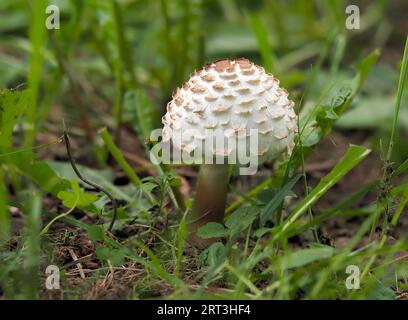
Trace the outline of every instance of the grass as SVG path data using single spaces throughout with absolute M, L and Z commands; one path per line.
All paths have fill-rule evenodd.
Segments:
M 30 7 L 24 2 L 3 0 L 0 6 L 7 13 L 0 25 L 0 296 L 7 299 L 155 298 L 172 299 L 404 299 L 408 298 L 407 239 L 408 176 L 407 105 L 408 38 L 398 14 L 405 4 L 397 2 L 385 10 L 385 3 L 361 4 L 361 31 L 344 29 L 346 1 L 325 2 L 285 1 L 105 1 L 57 1 L 61 14 L 61 30 L 44 29 L 46 0 Z M 214 59 L 246 56 L 277 76 L 296 104 L 300 130 L 292 157 L 263 165 L 256 176 L 242 177 L 232 170 L 226 214 L 223 224 L 208 224 L 199 232 L 208 237 L 216 235 L 221 239 L 202 251 L 188 245 L 187 232 L 197 174 L 196 167 L 159 165 L 150 162 L 149 151 L 156 146 L 150 134 L 158 128 L 171 94 L 193 71 Z M 110 193 L 117 203 L 117 219 L 112 230 L 108 230 L 115 212 L 113 203 L 105 193 L 92 190 L 74 173 L 63 143 L 61 118 L 65 120 L 70 134 L 72 151 L 81 175 Z M 51 263 L 61 268 L 61 290 L 45 290 L 45 269 Z M 360 290 L 348 290 L 345 285 L 349 265 L 358 265 L 360 272 Z M 73 260 L 72 251 L 79 259 L 85 278 Z M 360 114 L 361 121 L 350 121 L 350 115 Z M 386 102 L 374 113 L 375 101 Z M 380 141 L 388 141 L 387 147 L 382 149 Z M 363 126 L 370 121 L 375 125 Z

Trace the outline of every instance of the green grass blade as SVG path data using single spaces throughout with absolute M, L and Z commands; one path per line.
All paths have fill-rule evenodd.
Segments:
M 315 217 L 307 223 L 301 225 L 293 224 L 287 231 L 288 237 L 292 237 L 295 235 L 305 231 L 309 229 L 319 225 L 331 217 L 335 215 L 340 214 L 350 206 L 354 204 L 357 200 L 361 198 L 369 192 L 379 185 L 379 180 L 377 180 L 355 192 L 343 200 L 333 207 L 327 210 L 321 214 Z
M 267 72 L 273 72 L 277 74 L 276 65 L 275 61 L 276 59 L 273 54 L 273 50 L 268 38 L 268 32 L 262 21 L 260 16 L 257 14 L 247 14 L 247 18 L 249 19 L 250 25 L 252 29 L 255 34 L 263 64 L 264 67 Z
M 7 204 L 7 200 L 6 185 L 4 179 L 5 179 L 2 168 L 1 170 L 0 168 L 0 248 L 2 244 L 2 243 L 7 241 L 9 239 L 10 235 L 10 215 L 8 211 Z M 1 163 L 0 166 L 1 168 Z
M 120 150 L 115 144 L 112 137 L 106 128 L 102 128 L 99 132 L 100 135 L 109 151 L 118 163 L 120 167 L 121 167 L 131 180 L 137 187 L 141 187 L 142 183 L 140 179 L 126 160 L 123 156 Z
M 128 107 L 133 114 L 133 125 L 135 129 L 138 134 L 141 141 L 143 141 L 150 138 L 152 131 L 161 127 L 159 109 L 155 106 L 146 92 L 141 90 L 128 92 L 126 96 L 129 105 Z
M 281 204 L 284 198 L 292 189 L 301 176 L 302 175 L 298 175 L 296 176 L 291 178 L 279 191 L 271 200 L 265 207 L 262 211 L 260 217 L 261 225 L 263 225 L 267 220 L 271 218 L 274 212 Z
M 391 178 L 393 178 L 399 175 L 404 172 L 408 169 L 408 159 L 406 159 L 393 173 L 391 176 Z
M 2 90 L 0 93 L 0 152 L 4 152 L 9 149 L 12 145 L 13 141 L 13 130 L 22 115 L 26 109 L 30 96 L 30 90 L 18 91 L 6 90 Z
M 29 147 L 34 143 L 37 113 L 37 105 L 39 96 L 40 88 L 41 71 L 43 62 L 43 55 L 42 51 L 44 47 L 45 39 L 45 33 L 47 30 L 44 25 L 46 15 L 45 12 L 47 1 L 45 0 L 39 0 L 32 6 L 31 19 L 29 33 L 31 48 L 28 77 L 28 86 L 30 89 L 30 100 L 27 112 L 27 119 L 28 125 L 25 133 L 24 142 L 25 147 Z
M 399 219 L 402 213 L 408 202 L 408 187 L 406 187 L 402 198 L 398 207 L 392 219 L 391 224 L 391 225 L 396 226 Z
M 314 203 L 322 196 L 346 174 L 366 157 L 370 152 L 370 150 L 359 146 L 351 145 L 347 151 L 345 155 L 341 160 L 332 170 L 329 174 L 324 177 L 314 189 L 310 192 L 308 196 L 303 199 L 285 221 L 282 227 L 282 232 L 284 232 Z
M 30 211 L 27 216 L 27 224 L 25 233 L 26 241 L 25 259 L 24 263 L 26 280 L 25 285 L 26 285 L 24 294 L 26 299 L 37 299 L 39 292 L 39 274 L 40 252 L 40 235 L 39 237 L 41 226 L 41 196 L 33 192 L 29 200 Z
M 113 66 L 115 78 L 115 90 L 114 113 L 116 124 L 115 141 L 118 141 L 120 135 L 120 131 L 122 123 L 123 105 L 124 101 L 123 101 L 125 90 L 125 72 L 127 71 L 130 75 L 132 88 L 136 88 L 136 77 L 134 73 L 134 67 L 131 55 L 130 47 L 126 41 L 124 33 L 124 25 L 120 6 L 116 0 L 111 0 L 109 9 L 111 16 L 112 24 L 114 31 L 114 35 L 112 35 L 115 43 L 115 57 L 113 60 Z M 125 64 L 127 68 L 123 68 Z
M 399 80 L 395 109 L 393 121 L 391 134 L 389 146 L 387 156 L 387 160 L 390 160 L 393 148 L 395 141 L 395 136 L 397 128 L 397 125 L 400 108 L 402 97 L 403 92 L 408 70 L 408 36 L 406 39 L 401 69 Z
M 183 253 L 184 245 L 187 234 L 187 230 L 186 215 L 184 215 L 179 225 L 177 236 L 177 258 L 175 274 L 178 277 L 180 277 L 181 266 L 181 262 Z
M 170 273 L 165 270 L 160 261 L 158 257 L 146 246 L 142 243 L 136 241 L 136 245 L 145 252 L 149 259 L 150 259 L 149 264 L 149 268 L 153 270 L 168 283 L 172 285 L 173 287 L 178 288 L 182 287 L 184 286 L 184 282 Z M 133 255 L 130 257 L 134 257 Z

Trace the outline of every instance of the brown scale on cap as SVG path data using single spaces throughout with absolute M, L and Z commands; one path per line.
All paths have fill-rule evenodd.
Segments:
M 254 79 L 250 79 L 246 80 L 246 82 L 252 85 L 258 85 L 261 80 L 259 79 L 261 78 L 256 78 Z
M 232 86 L 236 86 L 240 84 L 240 80 L 238 79 L 234 79 L 236 80 L 232 80 L 227 83 Z
M 209 94 L 205 96 L 205 100 L 210 101 L 214 101 L 218 99 L 218 96 Z
M 236 114 L 243 115 L 250 115 L 252 113 L 252 109 L 250 108 L 251 109 L 239 110 L 235 111 Z
M 261 96 L 266 92 L 265 88 L 261 88 L 256 94 L 256 95 Z
M 215 120 L 212 120 L 208 121 L 208 122 L 204 124 L 204 128 L 208 129 L 212 129 L 216 128 L 217 124 L 217 121 Z
M 182 105 L 184 101 L 181 97 L 182 96 L 177 96 L 174 100 L 176 105 L 179 106 L 181 106 Z
M 228 119 L 224 121 L 221 121 L 220 124 L 221 126 L 225 126 L 229 125 L 230 120 Z
M 214 65 L 214 69 L 219 72 L 229 68 L 232 66 L 231 63 L 231 61 L 227 59 L 223 59 L 221 60 L 216 61 L 212 64 Z
M 200 78 L 204 81 L 211 82 L 215 80 L 216 79 L 215 76 L 209 75 L 211 74 L 207 74 L 203 76 Z
M 255 73 L 255 69 L 244 69 L 240 71 L 242 72 L 241 73 L 245 75 L 251 75 Z
M 214 84 L 213 83 L 212 88 L 215 90 L 220 91 L 224 90 L 225 86 L 222 82 L 218 82 Z
M 268 119 L 266 117 L 261 119 L 255 120 L 254 119 L 255 123 L 257 123 L 259 125 L 267 122 Z
M 189 89 L 194 93 L 202 93 L 206 91 L 206 87 L 202 85 L 198 84 L 195 85 Z
M 221 79 L 230 80 L 236 79 L 238 76 L 238 75 L 234 73 L 229 73 L 231 74 L 220 74 L 219 76 Z
M 255 100 L 255 98 L 248 98 L 250 99 L 241 100 L 241 102 L 237 105 L 243 106 L 247 106 L 252 104 Z
M 229 93 L 227 94 L 223 94 L 223 96 L 222 96 L 224 99 L 231 100 L 235 98 L 236 96 L 233 94 Z
M 279 97 L 277 96 L 269 96 L 271 97 L 268 97 L 267 96 L 266 101 L 272 104 L 276 103 L 279 99 Z
M 228 111 L 231 107 L 232 106 L 226 105 L 220 105 L 215 107 L 210 110 L 214 113 L 224 113 Z
M 248 94 L 251 93 L 251 89 L 247 87 L 241 87 L 243 88 L 239 88 L 234 91 L 242 95 L 244 94 Z
M 240 58 L 234 61 L 241 67 L 241 69 L 251 68 L 253 65 L 251 61 L 245 58 Z

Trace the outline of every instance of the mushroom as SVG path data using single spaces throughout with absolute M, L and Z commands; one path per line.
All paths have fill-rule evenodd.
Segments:
M 294 146 L 294 138 L 297 131 L 297 116 L 294 110 L 294 103 L 288 99 L 288 92 L 280 87 L 278 79 L 247 59 L 241 58 L 234 60 L 224 59 L 204 66 L 201 70 L 194 72 L 184 84 L 173 93 L 173 98 L 167 106 L 167 112 L 163 118 L 163 143 L 170 143 L 173 151 L 178 149 L 182 154 L 182 162 L 201 164 L 196 193 L 191 213 L 188 217 L 189 235 L 189 242 L 200 248 L 208 246 L 215 239 L 202 239 L 196 234 L 199 228 L 209 222 L 223 222 L 226 201 L 228 180 L 228 165 L 232 162 L 243 165 L 248 163 L 246 156 L 257 161 L 256 166 L 261 162 L 273 159 L 284 153 L 290 154 Z M 254 170 L 250 171 L 243 174 L 251 174 Z

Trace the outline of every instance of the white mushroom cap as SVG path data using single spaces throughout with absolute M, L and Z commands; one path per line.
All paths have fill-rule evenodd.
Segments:
M 236 60 L 221 60 L 205 66 L 191 75 L 190 79 L 173 93 L 173 99 L 167 104 L 167 112 L 162 119 L 163 125 L 163 142 L 171 141 L 174 147 L 189 153 L 194 152 L 200 148 L 215 156 L 225 157 L 237 152 L 236 148 L 230 146 L 227 141 L 232 138 L 244 139 L 251 155 L 259 157 L 260 161 L 273 159 L 285 151 L 290 154 L 294 146 L 294 138 L 297 131 L 297 116 L 294 110 L 294 102 L 289 100 L 287 91 L 279 86 L 279 81 L 261 67 L 254 64 L 249 60 L 241 58 Z M 225 142 L 223 147 L 215 146 L 203 147 L 203 142 L 208 136 L 210 131 L 221 133 Z M 257 131 L 258 143 L 256 149 L 249 145 L 251 136 Z

